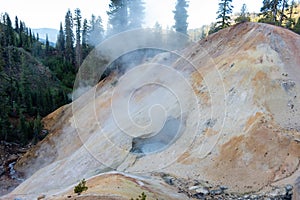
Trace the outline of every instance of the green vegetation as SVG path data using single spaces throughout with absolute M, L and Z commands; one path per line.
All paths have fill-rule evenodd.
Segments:
M 109 11 L 107 11 L 107 14 L 109 18 L 108 27 L 108 36 L 109 36 L 128 30 L 135 28 L 141 28 L 144 20 L 144 2 L 141 0 L 111 0 L 109 6 Z
M 141 195 L 137 196 L 139 197 L 135 199 L 131 198 L 130 200 L 146 200 L 146 196 L 147 197 L 145 193 L 143 192 L 142 191 Z
M 78 184 L 79 185 L 76 185 L 74 189 L 74 193 L 78 194 L 78 195 L 82 193 L 83 192 L 88 190 L 88 186 L 87 188 L 86 183 L 85 179 L 81 180 Z
M 300 34 L 299 27 L 298 19 L 300 16 L 300 4 L 293 0 L 262 0 L 263 5 L 260 13 L 249 13 L 247 10 L 247 5 L 243 4 L 240 12 L 232 15 L 230 7 L 230 2 L 226 0 L 219 0 L 219 8 L 217 12 L 218 16 L 217 18 L 218 22 L 213 22 L 208 25 L 204 25 L 200 28 L 189 30 L 188 33 L 193 40 L 197 40 L 202 39 L 209 35 L 218 31 L 225 27 L 238 23 L 250 21 L 255 22 L 267 23 L 287 28 L 299 34 Z M 228 23 L 223 23 L 223 21 L 226 22 L 226 18 Z M 225 5 L 229 5 L 226 7 Z
M 39 42 L 39 35 L 32 32 L 30 28 L 26 27 L 25 23 L 17 18 L 16 16 L 14 26 L 7 12 L 0 19 L 0 140 L 19 143 L 25 145 L 29 143 L 35 143 L 42 139 L 47 131 L 43 131 L 42 118 L 57 109 L 57 108 L 70 102 L 68 95 L 73 91 L 73 85 L 77 71 L 83 60 L 93 48 L 96 45 L 103 39 L 103 34 L 102 21 L 100 17 L 93 16 L 89 24 L 86 18 L 82 23 L 80 9 L 75 10 L 74 19 L 72 12 L 68 10 L 65 17 L 65 24 L 60 23 L 60 30 L 57 38 L 56 47 L 50 46 L 47 34 L 45 43 Z M 90 36 L 95 37 L 93 44 L 91 40 Z M 72 30 L 76 30 L 75 35 Z
M 300 34 L 300 17 L 299 17 L 296 24 L 295 25 L 293 29 L 293 31 L 299 34 Z
M 218 12 L 217 10 L 217 19 L 218 21 L 216 23 L 216 30 L 219 30 L 230 26 L 231 22 L 230 23 L 231 18 L 230 16 L 232 12 L 233 6 L 230 4 L 232 4 L 232 0 L 220 0 Z
M 235 20 L 236 23 L 249 22 L 250 20 L 249 13 L 248 13 L 246 4 L 242 4 L 244 5 L 242 6 L 241 11 L 239 15 Z
M 288 8 L 288 4 L 287 0 L 264 0 L 263 3 L 263 5 L 261 9 L 261 15 L 263 15 L 263 18 L 260 19 L 261 22 L 263 22 L 281 26 L 283 22 L 284 18 L 287 18 L 284 11 Z
M 187 13 L 188 3 L 186 0 L 177 0 L 177 2 L 174 12 L 173 10 L 175 23 L 174 27 L 176 31 L 185 34 L 187 34 L 187 29 L 188 25 L 187 21 L 188 15 Z
M 0 40 L 0 140 L 11 141 L 23 144 L 30 142 L 34 143 L 45 136 L 41 132 L 42 129 L 41 118 L 54 110 L 61 105 L 68 103 L 67 92 L 69 91 L 45 65 L 48 59 L 52 58 L 53 48 L 49 46 L 49 42 L 46 41 L 46 44 L 39 42 L 39 36 L 32 33 L 31 29 L 27 28 L 24 22 L 20 21 L 16 16 L 14 29 L 9 16 L 6 12 L 0 22 L 0 31 L 1 35 Z
M 296 25 L 295 24 L 296 20 L 299 16 L 299 9 L 300 11 L 299 2 L 298 4 L 293 0 L 263 0 L 263 5 L 261 9 L 260 17 L 258 21 L 260 22 L 267 23 L 271 24 L 288 28 L 296 32 L 295 29 Z

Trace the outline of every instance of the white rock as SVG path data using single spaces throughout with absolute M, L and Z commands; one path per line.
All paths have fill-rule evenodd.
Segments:
M 197 191 L 195 192 L 205 195 L 209 194 L 209 191 L 206 189 L 201 187 L 195 190 Z
M 193 186 L 189 187 L 189 190 L 196 190 L 201 187 L 198 185 L 195 186 Z

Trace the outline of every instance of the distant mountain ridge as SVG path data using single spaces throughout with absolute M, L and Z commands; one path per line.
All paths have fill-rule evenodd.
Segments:
M 40 28 L 38 29 L 33 29 L 34 34 L 35 33 L 38 33 L 39 35 L 40 40 L 41 42 L 45 42 L 46 40 L 46 36 L 48 33 L 48 39 L 50 43 L 51 46 L 55 46 L 57 38 L 57 33 L 58 35 L 59 30 L 51 28 Z

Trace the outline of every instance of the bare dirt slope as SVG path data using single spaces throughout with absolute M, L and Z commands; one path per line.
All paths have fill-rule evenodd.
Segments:
M 205 181 L 213 185 L 222 185 L 228 187 L 228 191 L 242 193 L 268 190 L 272 187 L 289 184 L 294 185 L 299 176 L 300 142 L 300 36 L 285 29 L 265 24 L 251 23 L 243 23 L 218 32 L 182 51 L 183 58 L 175 60 L 170 68 L 179 71 L 189 87 L 173 74 L 162 70 L 152 70 L 150 62 L 146 64 L 149 68 L 135 71 L 135 79 L 125 74 L 123 81 L 115 82 L 115 77 L 111 77 L 79 98 L 71 105 L 64 106 L 45 118 L 44 123 L 51 134 L 18 161 L 16 169 L 28 176 L 27 180 L 14 190 L 8 197 L 20 196 L 25 199 L 45 194 L 47 198 L 63 198 L 72 193 L 72 187 L 85 177 L 90 188 L 85 195 L 102 195 L 112 199 L 126 199 L 143 191 L 149 192 L 149 196 L 161 195 L 167 199 L 176 199 L 189 198 L 187 193 L 178 193 L 178 187 L 170 188 L 171 183 L 153 174 L 169 174 L 172 180 L 185 180 L 187 185 L 194 181 Z M 159 125 L 162 114 L 158 111 L 152 110 L 149 115 L 148 111 L 154 103 L 165 107 L 165 120 L 162 126 L 136 126 L 126 121 L 118 121 L 127 117 L 122 108 L 122 99 L 133 92 L 130 104 L 130 114 L 137 124 L 154 123 L 156 118 Z M 150 77 L 167 87 L 161 87 L 154 85 L 147 87 L 137 86 Z M 137 176 L 129 179 L 122 175 L 101 174 L 112 170 L 123 171 Z M 153 62 L 161 59 L 166 60 L 170 58 L 170 53 L 159 55 Z M 160 128 L 157 136 L 148 136 L 153 132 Z M 147 177 L 145 183 L 141 183 L 143 175 Z M 114 185 L 114 189 L 110 189 L 105 185 Z M 174 138 L 172 144 L 167 142 Z M 177 132 L 173 138 L 172 132 Z

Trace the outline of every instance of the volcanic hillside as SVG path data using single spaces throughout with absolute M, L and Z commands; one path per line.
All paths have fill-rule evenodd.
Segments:
M 270 25 L 255 23 L 243 23 L 220 31 L 179 52 L 180 57 L 174 58 L 174 52 L 160 54 L 143 65 L 125 73 L 120 77 L 112 75 L 69 105 L 62 107 L 43 119 L 46 128 L 51 134 L 21 158 L 15 167 L 17 171 L 26 175 L 27 179 L 5 198 L 19 197 L 23 199 L 29 199 L 43 195 L 48 199 L 62 199 L 74 195 L 73 188 L 81 179 L 86 178 L 89 189 L 76 199 L 92 199 L 98 197 L 105 199 L 129 199 L 137 196 L 144 191 L 150 199 L 187 199 L 207 194 L 205 190 L 213 192 L 213 188 L 219 186 L 228 193 L 240 194 L 272 191 L 280 195 L 281 188 L 289 184 L 294 186 L 293 192 L 295 199 L 298 192 L 295 186 L 296 180 L 300 175 L 299 165 L 300 151 L 300 37 L 291 31 Z M 171 59 L 175 59 L 171 65 L 162 67 L 157 63 L 165 63 Z

